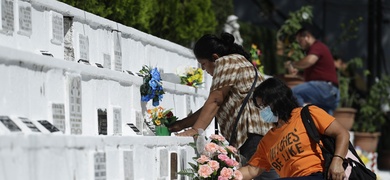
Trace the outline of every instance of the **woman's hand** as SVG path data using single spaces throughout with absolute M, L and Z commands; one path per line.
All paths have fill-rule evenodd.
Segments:
M 346 179 L 345 170 L 344 172 L 343 163 L 343 159 L 340 157 L 336 156 L 334 157 L 333 158 L 331 164 L 328 170 L 328 179 L 337 180 L 341 180 Z
M 194 129 L 191 128 L 183 132 L 177 134 L 176 136 L 192 136 L 193 137 L 199 133 Z
M 180 121 L 176 121 L 168 126 L 169 131 L 172 132 L 177 132 L 182 130 L 183 129 L 181 125 L 182 121 L 181 119 Z
M 265 170 L 265 169 L 249 165 L 245 165 L 247 166 L 244 166 L 238 169 L 242 174 L 243 176 L 243 180 L 250 180 L 258 176 L 264 172 Z

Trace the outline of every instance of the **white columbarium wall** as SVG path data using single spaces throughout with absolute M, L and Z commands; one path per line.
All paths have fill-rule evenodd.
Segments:
M 191 50 L 181 46 L 80 10 L 54 0 L 1 0 L 0 41 L 0 121 L 5 122 L 7 116 L 20 127 L 21 132 L 12 132 L 0 122 L 0 180 L 53 179 L 171 179 L 181 178 L 171 173 L 188 166 L 186 162 L 194 156 L 194 150 L 187 145 L 193 138 L 177 137 L 160 137 L 150 136 L 150 131 L 144 126 L 142 117 L 147 109 L 152 107 L 150 102 L 144 104 L 140 100 L 139 88 L 142 82 L 142 78 L 127 72 L 138 72 L 144 64 L 158 67 L 163 73 L 163 86 L 166 93 L 160 105 L 167 108 L 173 108 L 175 114 L 181 118 L 202 106 L 208 94 L 211 77 L 205 74 L 205 87 L 197 89 L 175 83 L 169 76 L 175 73 L 177 67 L 198 66 Z M 105 111 L 103 118 L 107 118 L 107 135 L 99 135 L 98 109 Z M 57 126 L 64 133 L 51 133 L 36 121 L 46 120 Z M 23 121 L 33 123 L 41 132 L 35 132 L 24 123 L 19 117 L 28 118 Z M 137 134 L 126 123 L 132 123 L 142 131 Z M 212 123 L 206 132 L 211 135 L 214 128 Z M 89 61 L 86 65 L 79 59 Z M 101 64 L 104 68 L 99 68 L 95 63 Z

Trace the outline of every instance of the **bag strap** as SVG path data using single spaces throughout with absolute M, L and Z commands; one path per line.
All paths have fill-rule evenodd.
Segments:
M 258 75 L 256 67 L 253 66 L 255 70 L 255 79 L 252 85 L 250 90 L 245 98 L 243 102 L 236 118 L 236 120 L 234 124 L 233 129 L 231 136 L 229 140 L 229 144 L 231 145 L 235 144 L 236 140 L 237 133 L 236 130 L 239 120 L 244 108 L 248 101 L 250 96 L 254 90 L 258 77 Z
M 308 136 L 320 146 L 322 150 L 323 149 L 325 150 L 329 153 L 334 154 L 334 152 L 331 152 L 325 147 L 319 143 L 320 141 L 320 135 L 315 125 L 309 110 L 309 106 L 313 105 L 311 104 L 303 107 L 301 111 L 301 116 L 302 120 L 307 132 Z M 348 150 L 359 160 L 359 162 L 365 166 L 365 165 L 357 153 L 353 145 L 352 145 L 350 141 L 349 144 Z
M 309 106 L 311 106 L 311 104 L 303 107 L 301 111 L 301 116 L 302 120 L 307 132 L 308 136 L 314 141 L 318 144 L 319 144 L 320 140 L 320 135 L 315 125 L 309 110 Z

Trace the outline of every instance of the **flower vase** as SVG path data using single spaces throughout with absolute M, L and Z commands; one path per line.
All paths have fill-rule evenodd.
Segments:
M 159 125 L 161 126 L 157 126 L 155 127 L 156 135 L 159 136 L 170 136 L 170 133 L 168 127 L 167 127 L 163 125 Z

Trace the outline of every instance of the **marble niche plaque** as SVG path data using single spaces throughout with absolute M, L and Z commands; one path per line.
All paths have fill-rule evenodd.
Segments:
M 116 135 L 121 135 L 122 133 L 122 121 L 121 108 L 117 107 L 114 107 L 113 110 L 113 134 Z
M 106 153 L 102 152 L 96 152 L 94 155 L 94 168 L 95 180 L 106 180 Z
M 107 110 L 105 109 L 98 109 L 97 114 L 98 112 L 98 134 L 101 135 L 107 135 L 107 129 L 108 131 L 107 127 L 108 125 L 107 118 Z
M 52 111 L 53 125 L 58 128 L 58 129 L 64 133 L 65 133 L 66 128 L 65 125 L 65 109 L 64 104 L 58 103 L 52 103 Z
M 188 115 L 192 114 L 191 103 L 191 97 L 188 95 L 184 96 L 186 97 L 186 107 L 187 115 Z
M 0 11 L 1 11 L 0 32 L 1 32 L 8 35 L 12 35 L 14 31 L 14 1 L 12 0 L 1 0 Z
M 79 34 L 78 37 L 79 56 L 79 60 L 80 59 L 84 60 L 89 61 L 89 41 L 88 36 L 81 34 Z
M 136 119 L 136 124 L 135 124 L 138 129 L 142 131 L 144 127 L 144 119 L 142 115 L 142 112 L 141 111 L 137 111 L 136 109 L 135 113 Z M 137 134 L 141 135 L 141 132 L 136 132 Z
M 118 71 L 122 71 L 122 57 L 121 40 L 121 33 L 115 31 L 114 34 L 114 62 L 115 70 Z
M 127 123 L 127 124 L 135 133 L 139 135 L 140 134 L 141 134 L 140 130 L 132 123 Z
M 54 132 L 59 132 L 60 130 L 49 122 L 50 121 L 44 120 L 38 120 L 39 123 L 46 128 L 49 132 L 53 133 Z
M 64 26 L 63 21 L 64 23 L 63 16 L 63 15 L 54 11 L 50 11 L 49 14 L 49 28 L 51 28 L 49 32 L 50 32 L 50 39 L 53 44 L 61 45 L 63 43 L 64 39 Z
M 21 117 L 18 118 L 33 132 L 41 132 L 32 121 L 27 118 Z
M 123 150 L 123 160 L 124 166 L 123 164 L 124 172 L 124 179 L 127 180 L 134 180 L 134 167 L 133 162 L 134 164 L 133 155 L 133 151 L 129 150 L 125 150 L 124 152 Z
M 68 75 L 69 99 L 69 103 L 70 123 L 70 128 L 71 134 L 82 134 L 82 99 L 81 78 L 80 76 L 72 75 Z
M 18 34 L 24 35 L 30 37 L 32 33 L 32 13 L 31 8 L 32 8 L 30 3 L 19 1 L 18 10 L 19 19 Z
M 104 68 L 111 69 L 111 56 L 109 54 L 105 54 L 104 52 L 103 57 L 103 63 L 104 61 L 103 66 Z
M 22 131 L 16 123 L 11 119 L 7 116 L 0 116 L 0 122 L 11 132 L 22 132 Z
M 160 155 L 159 159 L 160 163 L 159 161 L 160 169 L 160 177 L 164 177 L 168 176 L 169 169 L 168 158 L 169 158 L 168 151 L 166 148 L 163 148 L 159 149 L 159 157 Z

